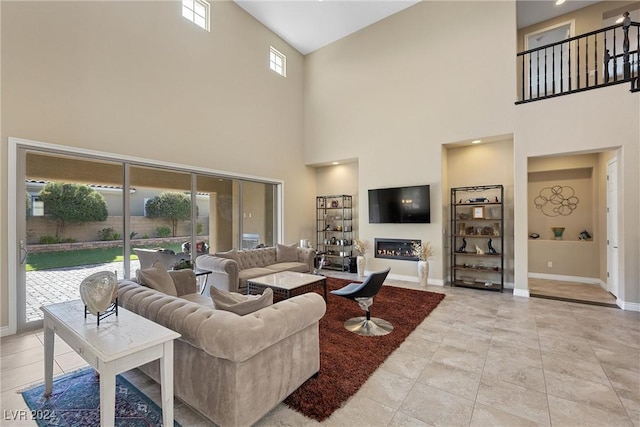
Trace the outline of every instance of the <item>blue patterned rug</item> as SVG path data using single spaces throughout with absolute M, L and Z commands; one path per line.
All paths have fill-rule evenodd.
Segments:
M 92 368 L 86 368 L 81 370 L 54 378 L 52 395 L 48 398 L 44 398 L 44 385 L 39 385 L 27 390 L 22 393 L 34 419 L 40 427 L 49 426 L 98 426 L 100 422 L 100 386 L 99 379 Z M 162 426 L 162 412 L 161 408 L 120 375 L 116 376 L 116 384 L 115 427 L 135 427 Z M 174 427 L 179 427 L 178 423 L 174 421 Z

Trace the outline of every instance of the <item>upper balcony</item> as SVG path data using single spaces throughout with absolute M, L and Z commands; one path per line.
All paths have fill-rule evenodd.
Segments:
M 533 35 L 530 44 L 536 46 L 517 54 L 518 79 L 519 91 L 517 104 L 530 102 L 623 83 L 629 83 L 632 91 L 640 91 L 640 64 L 638 47 L 640 46 L 640 23 L 632 21 L 629 12 L 625 12 L 622 22 L 591 32 L 542 45 L 543 37 Z M 561 38 L 569 32 L 560 25 L 551 31 L 556 31 L 555 37 Z

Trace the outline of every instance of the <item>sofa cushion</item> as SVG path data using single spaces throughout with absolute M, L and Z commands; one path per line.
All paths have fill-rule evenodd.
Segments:
M 180 298 L 190 301 L 209 308 L 214 308 L 214 304 L 212 298 L 202 295 L 198 293 L 191 293 L 180 296 Z
M 238 276 L 240 287 L 246 288 L 246 284 L 247 280 L 261 276 L 272 274 L 276 271 L 267 268 L 250 268 L 239 271 Z
M 273 304 L 273 291 L 269 288 L 265 289 L 262 295 L 245 295 L 233 292 L 224 291 L 213 287 L 210 292 L 216 309 L 232 312 L 242 316 L 269 306 Z
M 304 273 L 309 272 L 309 268 L 306 263 L 296 262 L 284 262 L 282 263 L 277 263 L 266 267 L 267 269 L 272 270 L 271 274 L 272 273 L 284 271 L 289 271 L 300 272 Z
M 297 248 L 297 244 L 288 245 L 276 244 L 276 262 L 280 263 L 285 262 L 293 262 L 298 261 Z
M 268 265 L 274 264 L 276 261 L 276 247 L 267 247 L 263 248 L 243 251 L 239 251 L 238 255 L 241 261 L 242 269 L 256 268 L 264 267 Z
M 243 264 L 241 258 L 238 253 L 238 252 L 234 247 L 234 249 L 224 252 L 218 252 L 214 254 L 216 256 L 222 258 L 231 259 L 235 261 L 239 264 L 238 265 L 239 269 L 244 269 Z
M 177 296 L 177 292 L 173 280 L 161 262 L 155 261 L 150 268 L 138 270 L 136 272 L 137 279 L 139 283 L 148 287 L 172 296 Z

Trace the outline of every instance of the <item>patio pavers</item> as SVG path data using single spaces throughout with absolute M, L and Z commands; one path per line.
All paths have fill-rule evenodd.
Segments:
M 92 274 L 99 271 L 115 271 L 119 279 L 124 278 L 124 264 L 121 262 L 114 262 L 105 264 L 86 266 L 82 266 L 51 270 L 31 271 L 26 273 L 26 280 L 27 284 L 26 293 L 26 314 L 27 322 L 44 319 L 40 306 L 76 299 L 80 299 L 79 286 L 83 279 Z M 139 268 L 139 262 L 131 260 L 131 271 L 134 272 Z

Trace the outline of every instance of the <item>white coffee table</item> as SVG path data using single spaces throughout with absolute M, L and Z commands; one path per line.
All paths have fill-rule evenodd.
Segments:
M 274 294 L 274 298 L 281 299 L 287 299 L 297 295 L 313 291 L 319 288 L 323 288 L 325 303 L 327 300 L 327 290 L 326 277 L 318 275 L 288 271 L 284 271 L 249 279 L 247 282 L 247 294 L 258 293 L 262 292 L 267 288 L 271 288 Z
M 50 395 L 52 391 L 55 333 L 70 346 L 90 365 L 100 373 L 100 426 L 113 426 L 115 418 L 115 375 L 160 358 L 162 408 L 163 414 L 163 426 L 173 426 L 173 341 L 181 335 L 121 307 L 118 308 L 118 316 L 113 315 L 101 320 L 98 327 L 95 316 L 89 315 L 84 319 L 84 304 L 79 300 L 75 300 L 41 307 L 44 315 L 45 363 L 45 395 Z

